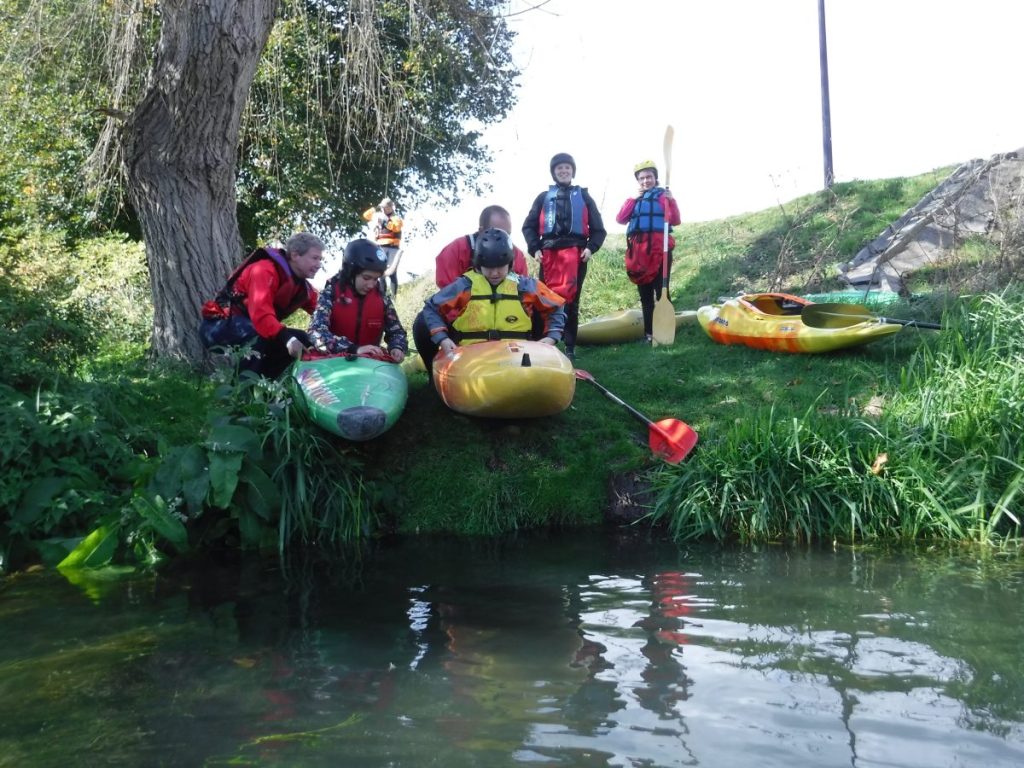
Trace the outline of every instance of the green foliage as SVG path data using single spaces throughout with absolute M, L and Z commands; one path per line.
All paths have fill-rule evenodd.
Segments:
M 366 9 L 353 3 L 292 2 L 283 4 L 282 18 L 275 24 L 254 83 L 243 132 L 238 190 L 240 224 L 245 242 L 252 244 L 271 234 L 284 236 L 299 224 L 315 231 L 353 233 L 363 225 L 361 213 L 386 193 L 399 200 L 454 202 L 462 190 L 471 189 L 487 157 L 478 128 L 501 119 L 512 106 L 513 71 L 510 52 L 514 36 L 501 19 L 501 0 L 473 0 L 414 6 L 397 0 L 383 0 L 373 5 L 374 16 L 360 16 Z M 378 61 L 369 63 L 359 45 L 368 36 L 356 27 L 371 27 Z
M 0 509 L 6 510 L 0 520 L 0 555 L 25 546 L 28 541 L 73 536 L 90 527 L 95 520 L 126 501 L 130 494 L 136 459 L 116 428 L 103 417 L 101 406 L 80 394 L 74 399 L 41 390 L 35 397 L 28 397 L 0 384 Z
M 115 337 L 138 343 L 147 339 L 152 321 L 144 256 L 141 245 L 126 242 L 122 236 L 87 239 L 68 249 L 65 239 L 56 233 L 37 232 L 11 243 L 0 242 L 0 330 L 7 341 L 0 349 L 0 367 L 8 384 L 26 391 L 77 371 L 86 355 L 95 352 L 101 338 Z
M 812 408 L 799 417 L 783 418 L 773 409 L 756 411 L 703 443 L 684 466 L 661 473 L 654 518 L 666 520 L 676 536 L 685 539 L 701 537 L 841 541 L 937 539 L 992 541 L 1007 535 L 1020 538 L 1024 493 L 1024 450 L 1019 437 L 1024 426 L 1024 297 L 1017 293 L 1013 298 L 989 296 L 965 302 L 943 320 L 947 328 L 933 346 L 923 345 L 892 384 L 896 391 L 877 424 L 852 412 L 822 414 Z

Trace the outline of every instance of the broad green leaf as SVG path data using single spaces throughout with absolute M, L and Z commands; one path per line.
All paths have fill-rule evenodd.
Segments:
M 116 551 L 118 542 L 119 526 L 112 524 L 104 524 L 93 531 L 57 565 L 57 569 L 70 568 L 93 568 L 108 564 Z
M 166 504 L 162 498 L 157 497 L 154 502 L 147 503 L 143 511 L 144 516 L 156 532 L 170 543 L 180 552 L 186 552 L 188 545 L 186 528 L 183 523 L 166 510 Z
M 26 489 L 21 498 L 17 512 L 13 517 L 18 522 L 25 525 L 29 525 L 37 521 L 45 510 L 53 503 L 54 498 L 60 494 L 67 486 L 67 481 L 64 477 L 49 476 L 37 479 Z
M 238 515 L 239 529 L 243 547 L 248 548 L 257 548 L 262 540 L 264 528 L 257 515 L 247 510 L 241 510 Z
M 227 508 L 230 504 L 239 480 L 239 473 L 244 457 L 243 453 L 221 452 L 214 452 L 209 455 L 209 465 L 210 483 L 212 495 L 211 503 L 217 508 Z
M 209 435 L 204 444 L 211 451 L 216 453 L 229 452 L 238 452 L 247 453 L 251 451 L 258 451 L 260 446 L 260 438 L 254 431 L 248 428 L 234 424 L 219 424 L 212 427 Z
M 240 479 L 247 484 L 246 500 L 249 506 L 259 517 L 268 522 L 272 520 L 274 513 L 278 508 L 280 499 L 278 491 L 271 479 L 261 468 L 254 464 L 247 463 L 240 474 Z

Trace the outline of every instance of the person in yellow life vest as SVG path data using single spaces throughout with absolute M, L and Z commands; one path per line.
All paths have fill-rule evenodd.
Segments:
M 401 257 L 401 243 L 403 220 L 397 213 L 393 200 L 388 197 L 384 197 L 378 206 L 369 208 L 363 213 L 363 217 L 371 226 L 374 240 L 384 253 L 387 259 L 387 265 L 381 285 L 382 294 L 387 292 L 387 283 L 390 279 L 392 295 L 397 295 L 398 280 L 397 275 L 397 270 Z
M 499 339 L 534 339 L 552 345 L 560 340 L 565 323 L 564 300 L 539 280 L 509 273 L 514 257 L 514 250 L 508 232 L 493 227 L 477 236 L 471 269 L 428 299 L 414 321 L 413 332 L 416 348 L 429 372 L 432 368 L 433 359 L 439 350 L 449 354 L 459 345 Z

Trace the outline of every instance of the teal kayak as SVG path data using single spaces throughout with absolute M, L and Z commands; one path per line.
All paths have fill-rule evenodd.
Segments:
M 395 424 L 405 407 L 408 391 L 406 374 L 398 364 L 368 357 L 329 356 L 304 359 L 293 364 L 292 374 L 300 387 L 308 414 L 318 426 L 343 438 L 354 441 L 367 441 L 380 435 Z
M 841 290 L 829 292 L 803 295 L 806 300 L 816 303 L 841 303 L 861 305 L 871 308 L 884 308 L 901 300 L 900 295 L 892 291 L 886 291 L 876 290 L 867 292 L 862 290 Z

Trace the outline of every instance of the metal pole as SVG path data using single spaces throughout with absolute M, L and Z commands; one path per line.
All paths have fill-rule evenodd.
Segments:
M 819 42 L 822 112 L 823 142 L 824 168 L 824 188 L 829 190 L 832 186 L 834 180 L 832 152 L 828 71 L 825 15 L 824 0 L 818 0 Z

